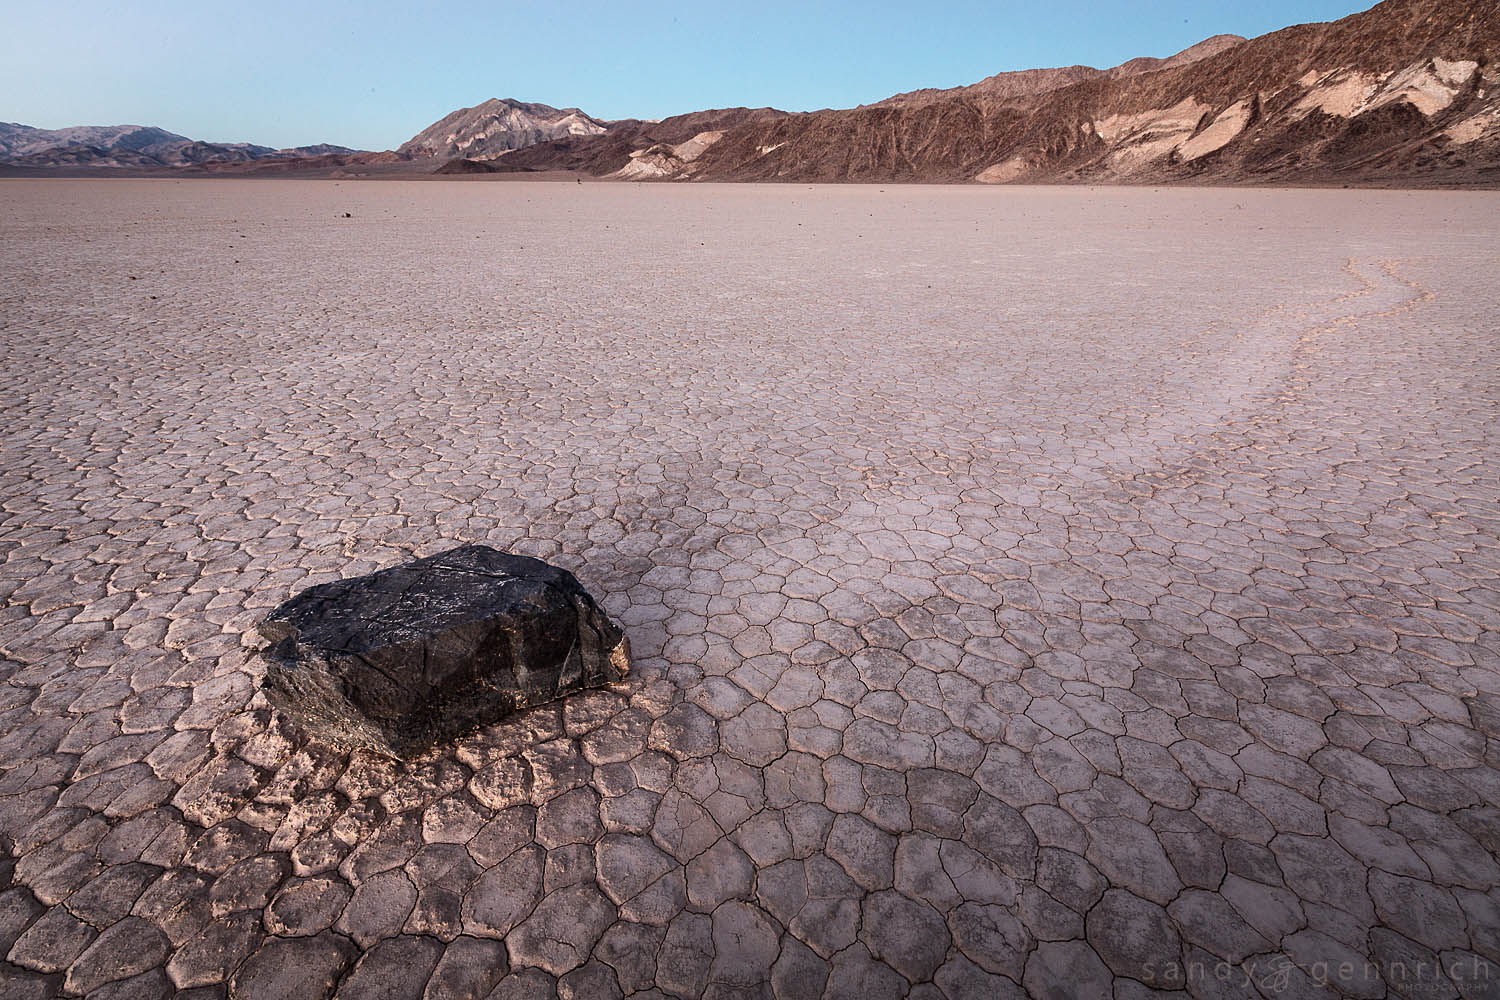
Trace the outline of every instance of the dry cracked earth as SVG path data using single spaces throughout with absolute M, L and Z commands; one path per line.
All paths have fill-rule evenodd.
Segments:
M 5 429 L 0 455 L 0 995 L 113 997 L 1018 997 L 1476 997 L 1500 993 L 1500 380 L 1495 354 L 1500 203 L 1494 194 L 1282 191 L 751 187 L 256 181 L 0 181 L 0 321 Z M 256 622 L 299 589 L 438 551 L 480 541 L 571 568 L 629 632 L 636 664 L 629 682 L 530 712 L 407 763 L 342 749 L 297 730 L 265 705 Z

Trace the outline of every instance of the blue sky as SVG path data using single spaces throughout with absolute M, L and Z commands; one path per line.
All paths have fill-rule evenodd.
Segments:
M 1217 32 L 1257 35 L 1289 24 L 1335 19 L 1371 5 L 1360 0 L 1137 0 L 884 3 L 880 2 L 689 4 L 579 0 L 564 5 L 432 2 L 318 2 L 182 0 L 6 0 L 0 43 L 0 119 L 49 128 L 80 124 L 154 124 L 194 138 L 281 146 L 325 141 L 365 148 L 391 148 L 451 110 L 497 96 L 580 107 L 599 118 L 659 117 L 712 107 L 769 105 L 791 110 L 854 106 L 913 88 L 967 84 L 1002 70 L 1080 63 L 1105 67 L 1139 55 L 1165 56 Z

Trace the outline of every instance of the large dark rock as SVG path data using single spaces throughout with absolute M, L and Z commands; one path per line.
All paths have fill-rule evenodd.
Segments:
M 569 572 L 535 559 L 471 544 L 370 575 L 311 587 L 275 609 L 259 628 L 273 644 L 265 651 L 268 667 L 264 687 L 271 702 L 319 734 L 405 756 L 522 709 L 620 679 L 629 668 L 624 635 Z

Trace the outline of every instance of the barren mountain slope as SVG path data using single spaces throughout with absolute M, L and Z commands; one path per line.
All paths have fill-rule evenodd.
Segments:
M 962 95 L 911 106 L 828 111 L 733 127 L 693 162 L 692 177 L 743 180 L 979 180 L 999 182 L 1058 180 L 1377 181 L 1383 178 L 1492 183 L 1500 179 L 1500 16 L 1490 0 L 1389 0 L 1368 11 L 1332 23 L 1295 26 L 1229 47 L 1209 57 L 1143 74 L 1089 79 L 1044 93 L 1009 97 Z

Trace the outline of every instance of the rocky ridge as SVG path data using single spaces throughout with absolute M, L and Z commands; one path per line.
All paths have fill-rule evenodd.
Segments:
M 895 95 L 867 107 L 914 107 L 954 98 L 1009 98 L 1044 93 L 1087 80 L 1124 78 L 1189 64 L 1229 49 L 1245 41 L 1243 36 L 1220 33 L 1166 58 L 1138 57 L 1109 69 L 1102 70 L 1080 65 L 1001 72 L 975 84 L 947 89 L 927 88 Z

